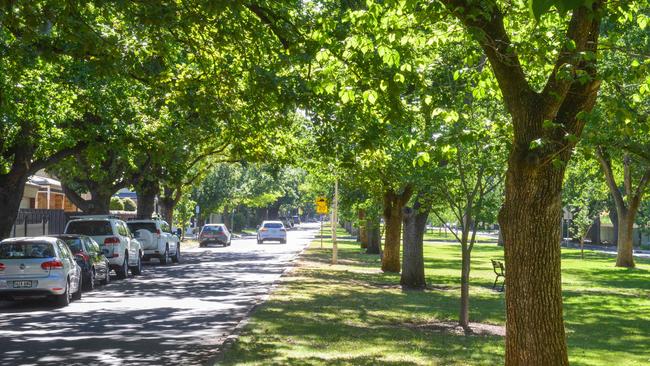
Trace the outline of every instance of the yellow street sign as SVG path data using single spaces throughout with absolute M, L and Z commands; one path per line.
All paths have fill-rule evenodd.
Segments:
M 317 214 L 328 214 L 328 206 L 327 199 L 323 197 L 319 197 L 315 202 L 316 206 L 316 210 Z

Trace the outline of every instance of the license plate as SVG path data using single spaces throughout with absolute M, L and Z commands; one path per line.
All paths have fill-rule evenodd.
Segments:
M 31 288 L 32 286 L 32 281 L 13 281 L 13 287 L 16 288 Z

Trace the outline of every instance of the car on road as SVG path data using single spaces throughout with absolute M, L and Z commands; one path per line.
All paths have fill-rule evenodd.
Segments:
M 287 230 L 282 222 L 283 221 L 265 221 L 258 227 L 257 238 L 257 243 L 261 244 L 265 241 L 273 240 L 274 241 L 281 241 L 279 242 L 286 245 L 287 239 Z
M 99 245 L 92 238 L 85 235 L 67 234 L 55 236 L 65 242 L 73 254 L 76 261 L 81 269 L 82 275 L 83 290 L 93 290 L 96 283 L 106 286 L 110 281 L 110 264 Z
M 211 243 L 221 244 L 225 246 L 231 246 L 232 235 L 224 224 L 207 224 L 203 226 L 201 231 L 199 235 L 199 247 L 205 247 Z
M 114 216 L 108 215 L 91 215 L 74 217 L 67 223 L 64 234 L 80 234 L 89 236 L 95 240 L 100 246 L 108 259 L 112 270 L 116 272 L 118 279 L 124 279 L 127 277 L 129 268 L 133 275 L 140 275 L 142 272 L 142 258 L 143 252 L 140 244 L 133 236 L 129 230 L 125 222 Z
M 294 226 L 296 225 L 300 225 L 301 223 L 300 217 L 298 216 L 294 216 L 292 217 L 294 225 Z
M 0 298 L 12 300 L 28 297 L 53 297 L 58 306 L 67 306 L 72 300 L 81 298 L 82 277 L 81 270 L 68 246 L 62 240 L 51 237 L 23 237 L 1 240 L 0 245 Z
M 180 261 L 181 256 L 180 251 L 180 242 L 178 237 L 171 232 L 170 225 L 165 221 L 158 219 L 137 219 L 127 221 L 127 226 L 141 245 L 144 253 L 142 260 L 148 261 L 152 258 L 157 258 L 163 265 L 172 262 L 176 263 Z

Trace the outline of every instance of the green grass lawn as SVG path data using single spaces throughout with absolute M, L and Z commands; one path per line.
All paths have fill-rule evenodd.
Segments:
M 320 250 L 320 241 L 314 241 L 294 271 L 284 279 L 282 286 L 274 292 L 270 300 L 257 310 L 238 341 L 224 356 L 223 365 L 493 365 L 503 363 L 504 339 L 497 335 L 465 335 L 441 326 L 456 321 L 459 298 L 460 250 L 458 245 L 449 243 L 425 244 L 426 277 L 431 289 L 424 291 L 403 292 L 399 286 L 399 275 L 384 274 L 379 271 L 379 257 L 362 254 L 358 244 L 348 241 L 339 242 L 339 265 L 330 265 L 331 242 L 325 240 L 326 248 Z M 580 260 L 579 251 L 564 249 L 562 256 L 565 316 L 571 364 L 576 365 L 650 365 L 650 262 L 637 260 L 638 268 L 633 270 L 614 268 L 614 257 L 587 252 L 585 260 Z M 494 279 L 490 258 L 503 258 L 502 248 L 492 244 L 477 244 L 474 250 L 471 277 L 471 321 L 496 325 L 504 325 L 504 294 L 490 290 Z

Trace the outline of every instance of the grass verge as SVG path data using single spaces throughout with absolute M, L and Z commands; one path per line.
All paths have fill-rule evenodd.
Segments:
M 423 291 L 401 291 L 398 275 L 379 272 L 379 257 L 363 254 L 358 245 L 350 240 L 339 241 L 339 265 L 330 265 L 331 242 L 326 240 L 324 249 L 320 249 L 320 240 L 315 240 L 302 257 L 294 271 L 284 278 L 281 287 L 255 313 L 239 339 L 225 355 L 222 364 L 229 365 L 492 365 L 503 363 L 504 347 L 502 336 L 490 334 L 466 335 L 451 326 L 457 317 L 459 298 L 460 248 L 456 243 L 425 243 L 426 274 L 430 289 Z M 646 260 L 637 260 L 638 268 L 631 270 L 614 267 L 614 257 L 586 251 L 586 259 L 581 261 L 578 250 L 563 249 L 562 258 L 565 316 L 571 364 L 576 365 L 645 365 L 650 363 L 650 316 L 650 263 Z M 477 244 L 474 250 L 471 277 L 471 321 L 499 329 L 505 324 L 504 294 L 490 290 L 495 277 L 490 262 L 490 258 L 503 258 L 502 248 L 492 244 Z

